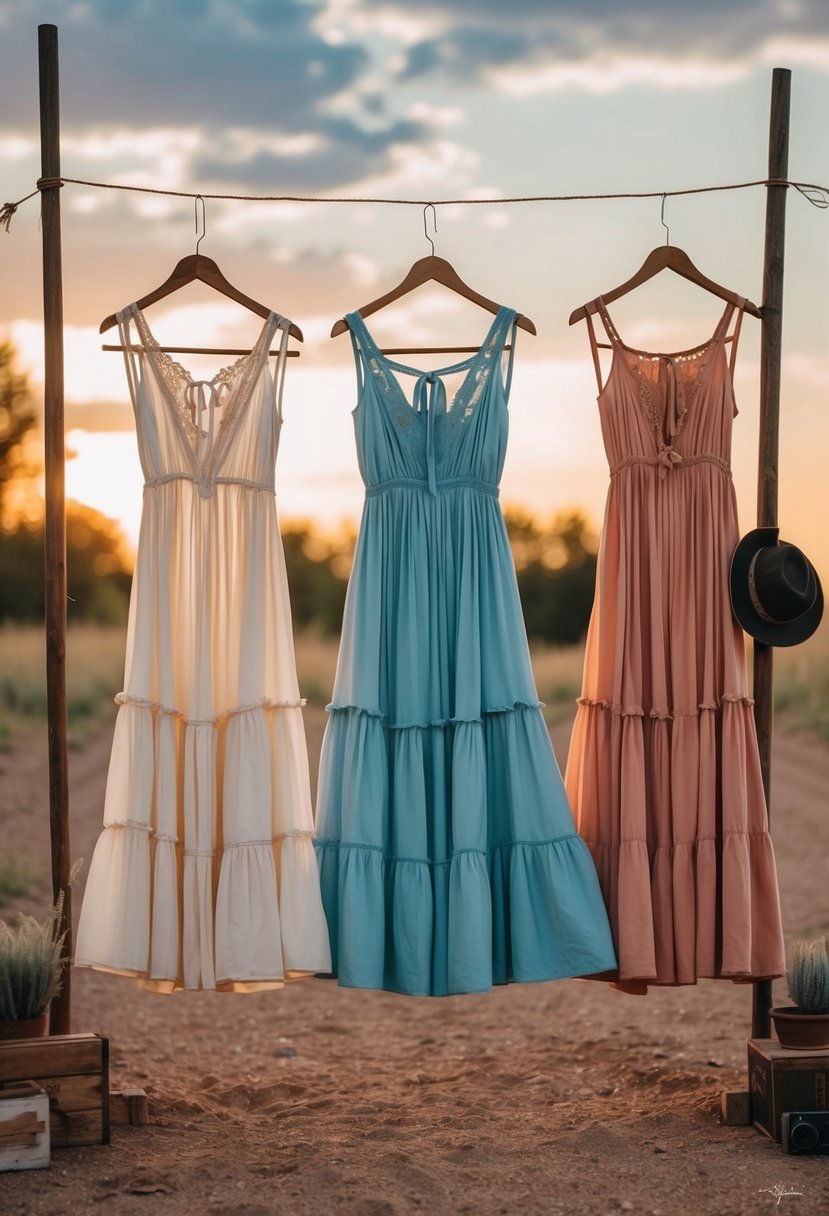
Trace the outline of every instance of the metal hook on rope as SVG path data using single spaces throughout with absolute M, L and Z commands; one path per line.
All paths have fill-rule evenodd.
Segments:
M 670 232 L 669 227 L 665 220 L 666 193 L 663 193 L 661 199 L 660 223 L 665 228 L 666 234 L 666 238 L 665 243 L 667 247 L 670 243 Z
M 199 256 L 199 244 L 206 234 L 206 206 L 204 198 L 200 195 L 196 195 L 194 199 L 195 232 L 197 238 L 195 248 L 195 255 Z M 202 209 L 202 214 L 201 233 L 199 230 L 199 218 L 198 205 L 201 201 Z
M 423 219 L 424 233 L 431 246 L 431 254 L 435 257 L 435 242 L 429 234 L 427 226 L 427 212 L 431 207 L 433 218 L 433 225 L 435 234 L 437 234 L 437 225 L 436 210 L 434 204 L 430 202 L 425 205 L 423 213 Z

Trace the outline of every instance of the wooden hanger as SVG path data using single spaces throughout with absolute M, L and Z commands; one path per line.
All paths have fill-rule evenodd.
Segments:
M 198 236 L 198 207 L 199 197 L 195 199 L 196 213 L 196 252 L 180 259 L 167 280 L 136 302 L 138 308 L 142 311 L 156 302 L 197 280 L 202 282 L 266 320 L 272 310 L 235 288 L 226 278 L 215 261 L 198 253 L 198 247 L 205 234 L 206 224 L 203 219 L 203 231 Z M 243 355 L 250 352 L 243 350 L 220 348 L 175 347 L 159 347 L 170 353 L 196 353 L 230 355 Z M 99 332 L 104 333 L 118 322 L 116 315 L 112 313 L 101 322 Z M 300 328 L 292 323 L 288 333 L 298 341 L 304 341 Z M 115 351 L 124 350 L 123 346 L 103 345 L 102 350 Z M 288 351 L 287 355 L 297 357 L 300 352 Z M 278 351 L 269 351 L 272 356 Z
M 382 296 L 359 308 L 360 316 L 367 317 L 429 281 L 437 282 L 493 314 L 499 311 L 500 305 L 477 292 L 463 281 L 448 261 L 435 255 L 430 255 L 416 261 L 400 283 Z M 382 351 L 386 354 L 411 353 L 477 352 L 479 346 L 468 347 L 441 347 L 397 348 Z M 537 332 L 533 322 L 525 316 L 519 315 L 516 319 L 517 325 L 533 335 Z M 339 319 L 331 329 L 331 338 L 347 331 L 348 327 L 345 319 Z
M 652 250 L 636 273 L 622 284 L 609 291 L 601 293 L 601 298 L 606 305 L 629 293 L 665 269 L 669 269 L 707 291 L 722 299 L 732 303 L 755 317 L 761 317 L 760 309 L 750 301 L 706 277 L 693 263 L 687 253 L 675 245 L 662 245 Z M 569 319 L 570 326 L 586 317 L 586 305 L 571 312 Z
M 449 261 L 434 254 L 434 244 L 426 228 L 426 213 L 433 204 L 428 204 L 424 211 L 424 230 L 427 239 L 432 246 L 432 254 L 416 261 L 400 283 L 382 296 L 356 310 L 363 317 L 367 317 L 427 282 L 433 281 L 455 292 L 480 307 L 494 314 L 500 310 L 500 305 L 477 292 L 462 280 Z M 381 352 L 385 354 L 424 353 L 476 352 L 480 347 L 453 347 L 392 348 Z M 524 315 L 518 315 L 515 322 L 519 327 L 534 335 L 537 331 L 532 321 Z M 344 319 L 340 319 L 333 325 L 330 336 L 335 337 L 347 331 L 348 325 Z M 510 349 L 508 344 L 504 349 Z
M 206 284 L 264 319 L 268 317 L 271 310 L 257 301 L 245 295 L 230 284 L 214 261 L 204 255 L 194 254 L 184 257 L 179 261 L 166 281 L 137 301 L 137 307 L 142 311 L 158 301 L 197 280 Z M 159 349 L 172 353 L 196 353 L 244 356 L 249 351 L 226 348 L 178 347 L 163 346 Z M 115 314 L 111 314 L 101 322 L 99 332 L 104 333 L 118 322 Z M 303 341 L 302 331 L 292 323 L 288 333 L 299 341 Z M 124 350 L 123 346 L 105 344 L 101 348 L 106 351 Z M 299 352 L 289 351 L 287 355 L 297 357 Z M 279 352 L 271 351 L 272 355 Z

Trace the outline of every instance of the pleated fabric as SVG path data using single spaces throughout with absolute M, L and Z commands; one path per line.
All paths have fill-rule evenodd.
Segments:
M 733 312 L 729 304 L 710 342 L 676 355 L 650 354 L 624 346 L 600 298 L 591 308 L 603 319 L 613 348 L 613 362 L 598 403 L 611 478 L 600 548 L 595 600 L 588 632 L 583 685 L 566 767 L 566 786 L 579 830 L 594 857 L 613 928 L 619 958 L 618 981 L 632 991 L 645 991 L 648 984 L 689 984 L 701 977 L 758 978 L 782 975 L 785 965 L 775 861 L 770 839 L 751 700 L 748 692 L 743 635 L 731 613 L 728 577 L 731 556 L 739 537 L 730 461 L 732 420 L 737 411 L 724 341 Z
M 317 818 L 322 893 L 331 934 L 333 972 L 343 986 L 386 989 L 416 995 L 478 992 L 509 981 L 536 981 L 600 971 L 616 962 L 593 861 L 576 832 L 533 681 L 513 562 L 497 495 L 507 441 L 509 380 L 502 379 L 502 353 L 516 313 L 502 308 L 478 353 L 467 361 L 428 373 L 388 360 L 379 350 L 358 313 L 347 316 L 354 343 L 360 393 L 354 417 L 359 462 L 367 494 L 347 599 L 335 689 L 322 749 Z M 463 382 L 449 408 L 442 376 L 464 372 Z M 396 374 L 416 378 L 410 405 Z
M 246 991 L 281 986 L 287 978 L 329 970 L 330 953 L 312 839 L 314 834 L 305 736 L 296 673 L 286 572 L 274 498 L 274 468 L 281 424 L 281 394 L 289 322 L 271 313 L 252 352 L 208 381 L 196 381 L 157 346 L 140 311 L 133 305 L 119 316 L 145 483 L 142 521 L 130 604 L 124 692 L 120 693 L 105 799 L 104 828 L 92 858 L 77 936 L 75 964 L 126 974 L 159 991 L 194 988 Z M 267 353 L 275 331 L 282 339 L 274 376 L 270 375 Z M 129 322 L 136 325 L 138 344 L 131 347 Z

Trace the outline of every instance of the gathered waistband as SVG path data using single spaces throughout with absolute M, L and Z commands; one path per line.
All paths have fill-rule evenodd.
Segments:
M 727 462 L 713 453 L 702 453 L 694 455 L 682 455 L 672 466 L 672 471 L 677 471 L 701 463 L 709 463 L 716 466 L 727 475 L 731 477 L 731 468 Z M 610 477 L 613 478 L 626 469 L 635 465 L 650 465 L 659 468 L 664 467 L 663 462 L 657 456 L 631 455 L 622 460 L 619 464 L 610 469 Z
M 483 492 L 498 499 L 500 492 L 498 486 L 473 478 L 462 477 L 439 480 L 434 484 L 437 491 L 459 488 L 469 488 Z M 429 481 L 425 479 L 403 478 L 395 478 L 371 486 L 367 486 L 365 491 L 366 497 L 373 497 L 395 488 L 419 489 L 431 494 Z
M 215 485 L 236 485 L 273 495 L 276 489 L 273 485 L 239 477 L 225 476 L 218 476 L 209 480 L 202 479 L 185 472 L 174 472 L 145 480 L 144 488 L 153 488 L 179 480 L 189 481 L 197 486 L 201 497 L 211 497 Z

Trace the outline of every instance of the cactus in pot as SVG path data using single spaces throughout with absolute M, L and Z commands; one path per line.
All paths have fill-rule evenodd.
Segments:
M 794 1003 L 793 1007 L 779 1007 L 771 1010 L 771 1016 L 782 1046 L 793 1048 L 819 1048 L 829 1046 L 829 959 L 825 936 L 814 941 L 797 941 L 792 944 L 790 965 L 787 972 L 789 993 Z
M 820 1013 L 829 1012 L 829 957 L 827 953 L 825 937 L 812 942 L 800 941 L 793 943 L 791 964 L 787 974 L 789 993 L 797 1008 L 805 1013 Z

